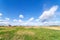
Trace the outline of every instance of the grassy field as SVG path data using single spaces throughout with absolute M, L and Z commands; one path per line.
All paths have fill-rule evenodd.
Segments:
M 45 28 L 34 28 L 30 27 L 32 28 L 19 27 L 0 27 L 0 40 L 60 40 L 60 30 L 57 30 Z

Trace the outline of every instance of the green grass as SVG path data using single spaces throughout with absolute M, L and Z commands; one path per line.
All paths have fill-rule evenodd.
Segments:
M 43 28 L 30 28 L 18 27 L 0 27 L 0 40 L 60 40 L 60 30 L 56 30 Z

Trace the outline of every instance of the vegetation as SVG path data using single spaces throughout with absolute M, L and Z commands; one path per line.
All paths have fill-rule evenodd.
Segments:
M 19 27 L 0 27 L 0 40 L 60 40 L 60 30 L 56 30 L 43 28 L 34 28 L 30 27 L 32 28 Z

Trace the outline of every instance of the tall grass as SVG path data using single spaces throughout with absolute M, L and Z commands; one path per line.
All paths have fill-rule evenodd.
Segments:
M 43 28 L 30 28 L 18 27 L 4 27 L 0 28 L 0 40 L 60 40 L 60 31 L 59 30 L 55 30 Z

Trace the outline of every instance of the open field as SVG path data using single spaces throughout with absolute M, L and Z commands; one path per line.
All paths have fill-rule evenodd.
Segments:
M 60 27 L 0 27 L 0 40 L 60 40 Z

